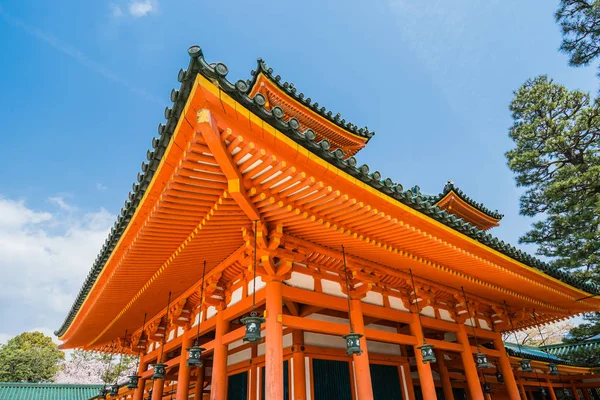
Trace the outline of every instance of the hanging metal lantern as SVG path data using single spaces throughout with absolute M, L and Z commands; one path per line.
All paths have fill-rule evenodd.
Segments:
M 134 375 L 128 377 L 129 381 L 127 387 L 127 388 L 132 389 L 136 389 L 138 386 L 138 384 L 140 376 Z
M 266 320 L 258 315 L 255 311 L 252 311 L 249 316 L 245 317 L 240 320 L 246 327 L 245 334 L 243 341 L 246 342 L 255 343 L 261 340 L 261 324 L 265 322 Z
M 416 348 L 420 351 L 420 352 L 422 356 L 422 360 L 424 364 L 429 363 L 434 363 L 437 361 L 433 350 L 434 346 L 425 342 L 424 343 L 424 344 Z
M 546 388 L 542 386 L 540 386 L 539 391 L 541 395 L 545 397 L 546 396 L 548 396 L 548 392 Z
M 97 399 L 106 399 L 107 390 L 105 388 L 101 388 L 99 391 L 99 394 L 97 395 Z
M 560 373 L 558 369 L 558 368 L 557 364 L 553 363 L 549 363 L 548 366 L 549 370 L 549 374 L 552 375 L 559 375 Z
M 492 393 L 491 384 L 487 382 L 486 381 L 483 385 L 483 392 L 486 394 L 490 394 Z
M 113 396 L 118 396 L 119 392 L 119 385 L 115 383 L 115 384 L 112 385 L 110 389 L 110 395 Z
M 357 355 L 363 354 L 360 345 L 360 339 L 363 335 L 355 333 L 351 333 L 342 337 L 346 340 L 346 343 L 347 353 L 345 354 L 350 355 L 356 354 Z
M 478 369 L 482 369 L 489 368 L 491 367 L 489 363 L 488 364 L 487 356 L 484 354 L 480 352 L 479 351 L 476 355 L 476 364 Z
M 156 364 L 152 364 L 154 371 L 152 378 L 155 379 L 160 379 L 164 380 L 165 378 L 166 369 L 167 365 L 162 363 L 158 363 Z
M 521 368 L 523 372 L 532 372 L 531 361 L 528 359 L 523 358 L 520 361 Z
M 497 371 L 496 374 L 497 382 L 500 383 L 504 383 L 505 381 L 503 374 L 499 371 Z
M 201 347 L 196 344 L 196 345 L 186 349 L 189 353 L 187 362 L 187 366 L 192 367 L 202 367 L 203 364 L 201 359 L 202 353 L 202 352 L 207 349 Z

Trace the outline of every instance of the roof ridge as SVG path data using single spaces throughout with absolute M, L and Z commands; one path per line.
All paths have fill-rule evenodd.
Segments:
M 439 222 L 507 256 L 588 293 L 600 295 L 600 286 L 590 281 L 585 281 L 542 261 L 478 228 L 453 214 L 432 204 L 420 192 L 420 188 L 416 186 L 409 190 L 404 191 L 403 186 L 389 178 L 384 179 L 379 171 L 370 172 L 369 166 L 365 164 L 357 167 L 357 159 L 353 156 L 347 157 L 342 149 L 330 150 L 331 144 L 326 138 L 315 143 L 316 133 L 310 129 L 300 132 L 300 122 L 295 118 L 284 121 L 284 111 L 277 106 L 270 110 L 265 108 L 266 100 L 262 94 L 256 94 L 252 99 L 248 95 L 250 88 L 248 81 L 240 80 L 233 83 L 227 79 L 228 67 L 222 63 L 208 64 L 205 60 L 201 48 L 197 45 L 189 47 L 190 62 L 187 70 L 180 69 L 177 80 L 181 83 L 179 90 L 172 89 L 170 98 L 173 103 L 172 108 L 166 107 L 164 113 L 166 123 L 158 125 L 159 137 L 152 139 L 152 150 L 147 151 L 148 162 L 142 162 L 142 172 L 137 174 L 137 179 L 111 231 L 84 282 L 68 314 L 60 328 L 53 333 L 59 337 L 64 334 L 76 316 L 134 214 L 149 185 L 170 141 L 191 91 L 196 74 L 200 73 L 237 101 L 250 110 L 256 115 L 317 156 L 373 188 Z

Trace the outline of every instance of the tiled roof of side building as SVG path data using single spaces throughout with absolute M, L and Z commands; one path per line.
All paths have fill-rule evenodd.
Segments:
M 518 345 L 513 343 L 505 342 L 504 344 L 507 351 L 511 356 L 518 357 L 526 358 L 531 360 L 535 360 L 545 362 L 553 362 L 557 364 L 570 365 L 574 365 L 574 364 L 559 357 L 549 352 L 547 354 L 542 348 L 538 347 L 525 345 Z
M 258 94 L 251 99 L 248 95 L 250 88 L 247 81 L 242 80 L 232 83 L 227 78 L 228 68 L 222 63 L 211 65 L 206 62 L 199 46 L 193 46 L 188 50 L 191 58 L 187 71 L 179 70 L 178 79 L 181 83 L 180 90 L 173 89 L 171 93 L 172 108 L 166 107 L 165 112 L 166 124 L 159 124 L 158 129 L 159 137 L 152 139 L 152 149 L 147 152 L 148 162 L 144 162 L 125 204 L 91 269 L 70 311 L 62 325 L 54 334 L 61 336 L 66 332 L 117 244 L 121 236 L 127 227 L 152 179 L 170 141 L 191 91 L 195 78 L 198 73 L 215 83 L 222 90 L 253 113 L 317 156 L 373 188 L 471 238 L 516 260 L 541 271 L 572 286 L 593 294 L 600 294 L 600 287 L 592 283 L 584 281 L 549 265 L 489 234 L 448 212 L 432 204 L 427 197 L 410 190 L 404 190 L 402 185 L 389 178 L 384 179 L 378 171 L 371 172 L 369 166 L 365 164 L 359 166 L 355 157 L 345 157 L 343 150 L 337 149 L 331 152 L 329 143 L 326 139 L 315 143 L 316 133 L 309 129 L 303 132 L 299 132 L 300 123 L 294 118 L 285 121 L 283 110 L 276 106 L 271 111 L 264 107 L 266 101 L 263 95 Z
M 600 348 L 600 335 L 597 337 L 591 338 L 587 340 L 576 343 L 562 343 L 545 346 L 542 346 L 541 348 L 558 357 L 563 357 L 573 352 L 581 350 L 595 350 Z
M 0 399 L 5 400 L 86 400 L 95 397 L 104 385 L 68 384 L 46 383 L 0 383 Z

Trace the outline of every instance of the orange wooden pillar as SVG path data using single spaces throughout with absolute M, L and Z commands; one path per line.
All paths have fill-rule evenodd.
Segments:
M 227 333 L 228 327 L 228 322 L 224 320 L 223 313 L 223 307 L 221 306 L 216 315 L 216 327 L 214 343 L 213 361 L 211 383 L 211 400 L 221 400 L 227 398 L 227 363 L 228 349 L 227 345 L 223 343 L 222 339 L 223 335 Z
M 494 345 L 495 349 L 499 351 L 500 355 L 499 359 L 500 369 L 503 375 L 505 380 L 504 385 L 508 392 L 510 400 L 519 400 L 520 398 L 519 391 L 510 362 L 509 358 L 504 345 L 501 334 L 497 333 L 496 337 L 494 340 Z
M 265 392 L 266 400 L 278 400 L 283 399 L 283 343 L 282 320 L 282 283 L 278 280 L 269 280 L 266 284 L 266 309 L 267 313 L 266 324 L 265 353 L 265 379 L 266 385 Z
M 483 400 L 484 398 L 481 384 L 469 341 L 465 325 L 460 323 L 458 324 L 457 341 L 463 346 L 463 350 L 460 353 L 469 390 L 471 400 Z
M 188 400 L 189 395 L 190 368 L 187 364 L 187 349 L 193 345 L 193 339 L 189 337 L 190 331 L 186 331 L 183 338 L 182 342 L 182 346 L 179 365 L 179 369 L 177 379 L 176 400 Z
M 582 390 L 583 396 L 585 400 L 592 400 L 590 394 L 589 389 L 584 387 Z
M 138 385 L 134 392 L 132 400 L 143 400 L 144 391 L 145 389 L 146 379 L 139 379 L 138 381 Z M 147 368 L 147 364 L 144 360 L 144 356 L 140 356 L 140 360 L 137 375 L 141 375 Z
M 292 356 L 293 372 L 293 390 L 294 395 L 293 400 L 306 400 L 306 385 L 305 362 L 304 350 L 302 350 L 304 343 L 303 332 L 299 330 L 292 331 L 293 339 L 294 352 Z
M 550 399 L 553 400 L 557 400 L 556 394 L 552 385 L 552 382 L 548 379 L 546 379 L 547 384 L 548 382 L 548 387 L 547 387 Z
M 420 351 L 417 347 L 423 344 L 423 336 L 417 314 L 413 313 L 413 319 L 409 326 L 412 334 L 418 343 L 414 346 L 414 350 L 421 388 L 423 400 L 436 400 L 437 398 L 435 390 L 435 386 L 430 364 L 428 363 L 423 363 L 423 359 Z
M 439 371 L 445 400 L 452 400 L 454 399 L 451 382 L 445 360 L 444 355 L 441 351 L 435 351 L 436 355 L 437 363 L 439 367 Z
M 361 303 L 360 299 L 350 299 L 350 315 L 354 330 L 355 333 L 363 335 L 360 341 L 362 351 L 362 355 L 353 355 L 353 362 L 357 391 L 357 395 L 360 400 L 373 400 L 373 394 L 366 337 L 364 335 L 364 323 Z
M 202 400 L 203 396 L 202 397 L 204 386 L 205 370 L 204 366 L 198 368 L 197 372 L 196 383 L 195 391 L 194 400 Z
M 165 380 L 160 379 L 156 379 L 153 381 L 152 396 L 152 400 L 162 400 L 163 398 L 163 393 Z

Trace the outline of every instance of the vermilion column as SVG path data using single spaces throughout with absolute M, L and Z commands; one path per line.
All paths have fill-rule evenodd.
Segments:
M 463 350 L 461 352 L 461 356 L 469 390 L 471 400 L 483 400 L 484 398 L 482 389 L 478 374 L 477 368 L 474 359 L 465 326 L 464 324 L 458 324 L 457 341 L 463 346 Z
M 350 314 L 355 334 L 356 333 L 363 335 L 360 341 L 362 351 L 362 355 L 353 355 L 353 359 L 358 398 L 361 400 L 373 400 L 373 393 L 372 386 L 366 337 L 364 335 L 364 323 L 361 302 L 359 299 L 352 299 L 350 302 Z
M 155 379 L 153 383 L 152 396 L 152 400 L 162 400 L 165 380 L 159 379 Z
M 187 364 L 187 352 L 186 348 L 190 348 L 193 344 L 193 340 L 189 336 L 189 331 L 184 333 L 184 338 L 182 342 L 182 346 L 177 381 L 176 400 L 187 400 L 189 396 L 190 367 Z
M 447 368 L 445 362 L 444 354 L 440 351 L 435 351 L 437 362 L 439 367 L 439 371 L 445 400 L 452 400 L 454 399 L 451 382 Z
M 582 392 L 585 400 L 592 400 L 590 395 L 589 390 L 588 388 L 582 388 Z
M 196 386 L 195 391 L 194 400 L 202 400 L 202 397 L 204 385 L 205 371 L 205 367 L 203 366 L 198 368 L 196 380 Z
M 557 400 L 557 398 L 554 389 L 552 385 L 552 382 L 548 379 L 546 379 L 546 381 L 548 384 L 548 392 L 551 399 L 552 400 Z
M 283 399 L 283 346 L 282 323 L 282 285 L 281 281 L 275 280 L 269 280 L 266 284 L 266 309 L 267 313 L 266 324 L 265 355 L 265 379 L 266 385 L 265 392 L 266 400 L 278 400 Z
M 417 314 L 413 313 L 413 319 L 409 326 L 412 334 L 418 343 L 414 346 L 414 350 L 421 388 L 423 400 L 436 400 L 437 398 L 435 391 L 435 386 L 430 364 L 428 363 L 423 363 L 421 352 L 417 347 L 423 344 L 423 336 Z M 410 377 L 410 369 L 408 372 L 408 377 Z
M 522 400 L 523 399 L 527 399 L 527 395 L 524 386 L 520 380 L 519 381 L 518 383 L 519 387 Z
M 228 350 L 227 345 L 223 343 L 222 339 L 223 335 L 227 333 L 228 327 L 228 322 L 224 320 L 222 309 L 219 309 L 215 317 L 216 318 L 215 345 L 213 355 L 213 359 L 211 387 L 211 400 L 221 400 L 227 398 L 227 356 Z
M 504 385 L 508 392 L 510 400 L 519 400 L 520 398 L 519 391 L 510 362 L 509 358 L 503 343 L 502 337 L 499 332 L 494 340 L 494 345 L 495 349 L 499 351 L 500 355 L 499 359 L 500 369 L 503 375 L 505 380 Z
M 304 343 L 303 332 L 299 330 L 294 330 L 292 334 L 293 338 L 294 352 L 292 357 L 293 367 L 294 400 L 306 400 L 306 387 L 305 364 L 305 359 L 304 352 L 301 350 Z
M 134 392 L 133 396 L 133 400 L 142 400 L 143 398 L 145 387 L 146 379 L 139 379 L 138 381 L 138 385 Z M 143 360 L 144 356 L 139 356 L 141 357 L 137 373 L 138 377 L 139 376 L 147 369 L 147 363 Z

